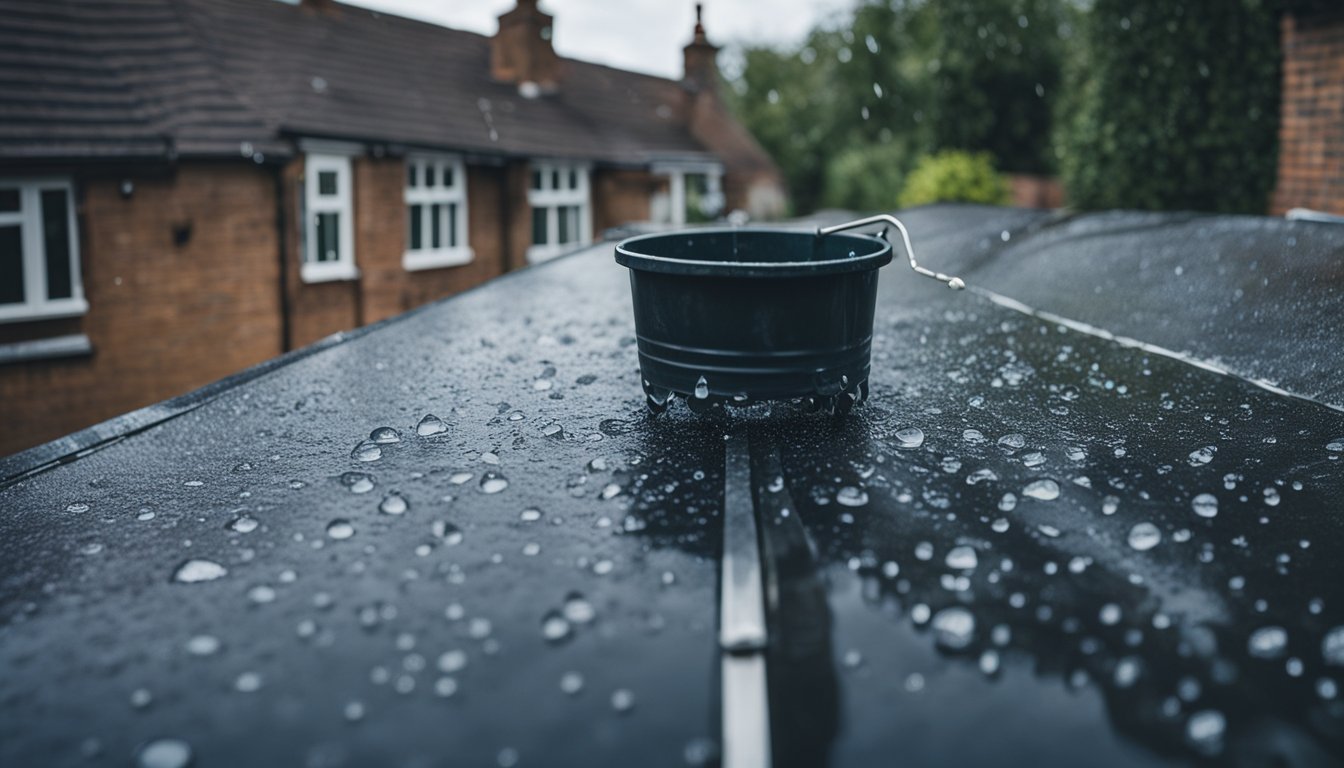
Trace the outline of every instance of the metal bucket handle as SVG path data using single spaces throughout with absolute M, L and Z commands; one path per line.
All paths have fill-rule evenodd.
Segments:
M 958 277 L 930 270 L 917 264 L 907 229 L 898 219 L 891 215 L 881 214 L 827 227 L 818 227 L 816 231 L 817 238 L 834 233 L 880 223 L 893 226 L 900 232 L 908 259 L 909 266 L 917 273 L 945 283 L 953 290 L 965 289 L 965 282 Z M 887 227 L 885 225 L 878 236 L 886 240 Z

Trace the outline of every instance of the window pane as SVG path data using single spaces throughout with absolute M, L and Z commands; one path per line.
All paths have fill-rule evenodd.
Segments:
M 534 170 L 532 174 L 531 188 L 535 190 L 541 190 L 543 185 L 542 182 L 542 175 L 540 171 Z
M 456 247 L 460 245 L 457 223 L 458 205 L 454 203 L 447 204 L 447 210 L 449 233 L 448 245 L 451 247 Z
M 423 206 L 419 205 L 413 205 L 409 207 L 409 250 L 421 250 L 423 246 L 422 225 L 422 214 Z
M 430 207 L 431 213 L 431 247 L 436 250 L 443 248 L 442 235 L 442 222 L 443 206 L 436 204 Z
M 4 189 L 0 189 L 0 212 L 18 212 L 20 209 L 20 194 L 18 189 L 14 188 L 8 188 Z
M 425 187 L 436 187 L 436 165 L 432 163 L 427 163 L 425 166 Z
M 579 176 L 576 170 L 569 170 L 569 189 L 578 189 L 578 180 Z
M 339 261 L 339 214 L 334 212 L 317 213 L 317 246 L 316 259 L 320 262 L 332 262 Z
M 63 299 L 72 297 L 72 284 L 68 200 L 67 192 L 62 189 L 41 191 L 41 207 L 47 278 L 47 294 L 49 299 Z
M 570 242 L 572 233 L 571 230 L 569 213 L 572 207 L 570 206 L 558 206 L 557 211 L 558 234 L 557 241 L 560 245 Z
M 318 194 L 325 196 L 333 196 L 337 194 L 337 172 L 333 171 L 319 171 L 318 176 Z
M 0 304 L 24 303 L 24 280 L 21 227 L 17 225 L 0 227 Z
M 446 187 L 453 187 L 455 182 L 454 179 L 454 169 L 452 165 L 445 165 L 443 168 L 443 185 Z
M 418 165 L 414 162 L 408 162 L 407 165 L 408 180 L 407 178 L 408 187 L 414 188 L 418 186 Z
M 533 232 L 532 241 L 534 245 L 543 245 L 548 242 L 547 223 L 547 215 L 548 209 L 545 207 L 534 207 L 532 210 L 532 230 Z
M 560 174 L 559 170 L 553 170 L 551 174 L 551 188 L 556 190 L 561 189 Z

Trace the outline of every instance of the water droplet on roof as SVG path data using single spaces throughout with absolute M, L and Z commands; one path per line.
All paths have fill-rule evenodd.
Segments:
M 328 524 L 326 528 L 326 533 L 329 538 L 336 540 L 342 540 L 351 538 L 355 534 L 355 530 L 349 521 L 342 519 L 335 519 Z
M 520 514 L 520 519 L 525 522 L 534 522 L 540 519 L 542 515 L 541 510 L 534 508 L 526 508 Z
M 706 399 L 709 395 L 709 390 L 706 378 L 702 374 L 697 381 L 694 390 L 694 396 L 698 399 Z
M 931 623 L 936 645 L 943 649 L 955 651 L 963 650 L 969 646 L 974 639 L 975 627 L 975 618 L 968 609 L 958 606 L 952 606 L 938 611 L 933 617 Z
M 578 624 L 585 624 L 594 620 L 596 613 L 594 607 L 581 593 L 571 592 L 566 597 L 563 610 L 564 617 L 569 621 Z
M 1279 626 L 1267 626 L 1256 629 L 1248 639 L 1248 653 L 1254 657 L 1264 659 L 1272 659 L 1281 657 L 1286 651 L 1288 638 L 1286 629 Z
M 450 674 L 457 672 L 466 667 L 467 663 L 467 657 L 465 651 L 455 649 L 447 651 L 440 655 L 437 661 L 437 666 L 439 670 L 445 673 Z
M 1024 435 L 1017 433 L 1012 433 L 1003 436 L 997 440 L 997 444 L 1011 452 L 1023 448 L 1026 444 L 1026 440 Z
M 560 679 L 560 689 L 565 693 L 572 696 L 578 694 L 584 688 L 584 680 L 581 674 L 572 671 L 564 673 Z
M 553 610 L 546 613 L 542 621 L 542 635 L 548 642 L 557 643 L 564 641 L 570 636 L 571 626 L 568 620 L 558 611 Z
M 173 575 L 173 581 L 184 583 L 194 583 L 212 581 L 227 575 L 228 571 L 225 567 L 213 561 L 202 559 L 189 559 L 178 566 Z
M 139 749 L 136 756 L 136 763 L 138 768 L 187 768 L 193 760 L 193 751 L 188 743 L 179 739 L 165 738 L 148 742 Z
M 1216 497 L 1208 493 L 1201 493 L 1194 497 L 1192 501 L 1192 508 L 1196 515 L 1206 518 L 1214 518 L 1218 513 L 1218 501 Z
M 448 431 L 448 426 L 443 420 L 433 414 L 428 414 L 421 419 L 416 428 L 417 435 L 426 437 L 441 434 Z
M 869 500 L 868 494 L 862 489 L 852 486 L 844 486 L 836 493 L 835 500 L 841 505 L 849 507 L 858 507 L 866 505 Z
M 209 635 L 197 635 L 192 637 L 185 643 L 185 647 L 188 653 L 197 656 L 211 656 L 220 650 L 221 644 L 219 640 L 213 636 Z
M 1186 724 L 1186 740 L 1190 746 L 1203 755 L 1210 756 L 1219 754 L 1223 748 L 1223 740 L 1226 727 L 1226 720 L 1224 715 L 1216 710 L 1201 710 L 1192 714 Z
M 239 533 L 248 533 L 256 529 L 261 523 L 247 514 L 243 514 L 230 521 L 227 526 L 228 529 Z
M 611 702 L 613 709 L 619 713 L 625 713 L 630 711 L 634 707 L 635 701 L 634 693 L 626 689 L 618 689 L 612 693 Z
M 369 440 L 377 444 L 388 444 L 400 442 L 400 434 L 396 429 L 386 426 L 376 428 L 370 432 Z
M 410 508 L 406 498 L 396 491 L 390 491 L 382 500 L 379 505 L 379 511 L 384 514 L 397 516 L 403 514 Z
M 76 513 L 82 513 L 87 512 L 90 508 L 90 504 L 79 502 L 74 502 L 67 505 L 66 510 L 67 512 Z
M 382 450 L 380 446 L 371 441 L 362 441 L 353 450 L 351 454 L 352 459 L 363 462 L 370 462 L 379 460 L 382 456 Z
M 1209 464 L 1212 460 L 1217 450 L 1216 446 L 1205 446 L 1194 451 L 1189 454 L 1188 461 L 1191 466 L 1199 466 Z
M 482 477 L 479 483 L 480 490 L 484 493 L 489 494 L 499 493 L 507 488 L 509 484 L 508 480 L 502 474 L 491 471 L 485 473 Z
M 1058 498 L 1060 494 L 1060 487 L 1056 481 L 1049 479 L 1039 479 L 1028 484 L 1023 488 L 1022 495 L 1042 501 L 1050 501 Z
M 1153 524 L 1149 522 L 1141 522 L 1132 527 L 1127 537 L 1127 541 L 1130 547 L 1138 551 L 1146 551 L 1151 549 L 1161 542 L 1162 535 L 1159 529 Z
M 976 551 L 973 547 L 963 545 L 955 547 L 949 551 L 945 557 L 945 563 L 950 568 L 961 570 L 968 570 L 976 568 L 978 564 L 978 559 Z
M 897 442 L 898 447 L 904 449 L 912 449 L 920 447 L 923 443 L 925 439 L 925 435 L 922 430 L 916 427 L 906 427 L 895 432 L 894 436 Z

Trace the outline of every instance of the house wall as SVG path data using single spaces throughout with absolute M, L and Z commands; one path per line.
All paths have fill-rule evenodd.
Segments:
M 280 168 L 243 162 L 185 162 L 160 178 L 136 179 L 134 194 L 124 199 L 119 192 L 121 177 L 76 181 L 82 271 L 89 312 L 81 318 L 0 325 L 0 344 L 80 333 L 89 336 L 95 353 L 86 357 L 0 365 L 0 456 L 35 445 L 129 411 L 184 393 L 288 351 L 467 289 L 526 263 L 531 236 L 528 162 L 467 165 L 468 240 L 475 258 L 466 265 L 407 272 L 402 263 L 406 244 L 405 165 L 401 158 L 355 157 L 352 163 L 355 262 L 359 279 L 306 284 L 301 278 L 304 163 L 301 155 Z M 660 179 L 645 171 L 597 169 L 592 176 L 593 232 L 649 216 L 649 197 Z M 174 229 L 189 225 L 192 236 L 180 246 L 174 243 Z
M 1302 207 L 1344 215 L 1344 10 L 1301 17 L 1286 15 L 1282 21 L 1283 81 L 1281 103 L 1279 162 L 1276 187 L 1271 204 L 1271 213 L 1281 214 L 1294 207 Z
M 612 169 L 594 170 L 591 179 L 591 188 L 594 238 L 599 237 L 604 230 L 632 221 L 648 221 L 651 217 L 650 204 L 651 198 L 661 185 L 666 186 L 666 176 L 657 176 L 645 170 Z
M 274 176 L 270 170 L 249 164 L 187 164 L 168 177 L 134 180 L 134 192 L 126 199 L 119 192 L 120 178 L 75 181 L 82 276 L 89 312 L 82 317 L 62 320 L 0 324 L 0 344 L 78 333 L 87 334 L 93 347 L 92 356 L 0 365 L 0 455 L 11 453 L 193 389 L 267 359 L 282 351 Z M 190 226 L 190 238 L 180 246 L 174 243 L 174 228 Z

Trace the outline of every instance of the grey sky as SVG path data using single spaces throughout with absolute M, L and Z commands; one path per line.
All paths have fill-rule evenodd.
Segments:
M 694 21 L 694 0 L 542 0 L 541 7 L 555 17 L 554 44 L 561 55 L 669 77 L 681 76 L 681 47 L 689 41 Z M 721 45 L 732 43 L 786 44 L 799 41 L 819 21 L 835 17 L 853 6 L 855 0 L 705 0 L 705 26 L 712 42 Z M 496 17 L 515 5 L 515 0 L 343 0 L 350 3 L 489 35 L 496 31 Z

